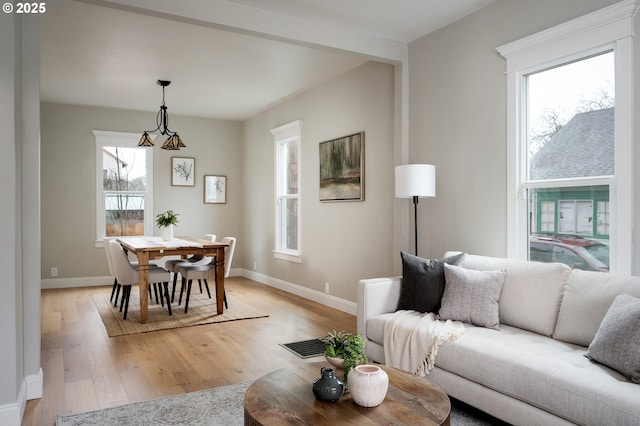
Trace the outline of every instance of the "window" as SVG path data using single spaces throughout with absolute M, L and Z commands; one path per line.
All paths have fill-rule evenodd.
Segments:
M 153 233 L 152 195 L 153 191 L 153 150 L 139 147 L 137 143 L 140 135 L 136 134 L 115 132 L 94 131 L 96 146 L 96 206 L 97 218 L 96 245 L 100 246 L 105 237 L 144 235 Z
M 508 157 L 507 246 L 508 256 L 547 261 L 562 261 L 574 267 L 582 267 L 588 263 L 593 270 L 607 270 L 610 263 L 612 271 L 631 274 L 633 203 L 632 179 L 633 113 L 633 20 L 635 13 L 633 1 L 624 1 L 601 10 L 518 41 L 499 47 L 498 51 L 507 61 L 507 153 Z M 585 246 L 598 248 L 598 261 L 585 260 Z
M 275 240 L 274 254 L 275 258 L 301 263 L 301 247 L 300 226 L 301 220 L 300 201 L 301 189 L 300 185 L 301 167 L 300 161 L 301 157 L 301 135 L 302 121 L 298 120 L 271 130 L 274 136 L 275 152 L 276 196 L 275 205 L 276 209 Z

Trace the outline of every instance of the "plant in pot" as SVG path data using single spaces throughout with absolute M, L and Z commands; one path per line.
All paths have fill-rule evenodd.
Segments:
M 162 231 L 162 236 L 163 240 L 168 241 L 173 239 L 173 227 L 176 226 L 179 221 L 177 216 L 180 214 L 175 214 L 172 210 L 168 210 L 165 212 L 161 213 L 156 216 L 156 222 L 158 226 Z
M 349 371 L 360 363 L 366 364 L 368 361 L 365 351 L 366 341 L 358 334 L 347 333 L 343 331 L 339 332 L 333 330 L 324 337 L 320 339 L 325 345 L 325 356 L 328 361 L 337 368 L 344 368 L 344 377 L 345 383 L 349 382 L 347 378 Z

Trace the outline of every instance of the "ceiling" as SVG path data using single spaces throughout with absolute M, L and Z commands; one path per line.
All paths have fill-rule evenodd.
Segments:
M 372 60 L 394 63 L 403 57 L 407 43 L 459 19 L 489 4 L 495 0 L 322 0 L 135 0 L 58 0 L 47 3 L 47 13 L 41 16 L 41 100 L 49 102 L 157 111 L 162 101 L 162 88 L 155 83 L 159 79 L 171 80 L 172 84 L 166 88 L 166 101 L 169 113 L 234 120 L 243 120 Z

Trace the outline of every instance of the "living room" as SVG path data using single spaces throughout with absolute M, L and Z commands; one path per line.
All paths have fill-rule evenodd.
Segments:
M 371 61 L 243 121 L 205 119 L 171 114 L 173 128 L 180 130 L 189 148 L 179 154 L 196 159 L 196 184 L 194 188 L 171 187 L 168 174 L 171 154 L 155 148 L 154 212 L 172 209 L 182 214 L 178 232 L 188 235 L 210 232 L 239 237 L 238 250 L 234 258 L 234 272 L 304 296 L 321 298 L 325 304 L 355 314 L 355 286 L 360 278 L 399 275 L 400 267 L 399 250 L 412 250 L 412 218 L 409 200 L 395 200 L 393 190 L 393 165 L 407 163 L 429 163 L 437 166 L 438 186 L 437 198 L 421 202 L 418 221 L 421 255 L 435 258 L 452 249 L 483 255 L 506 256 L 508 252 L 507 143 L 507 90 L 504 59 L 495 48 L 616 3 L 612 1 L 496 1 L 470 15 L 407 44 L 406 63 Z M 30 229 L 3 237 L 3 269 L 13 271 L 7 306 L 2 312 L 2 340 L 17 342 L 10 354 L 1 355 L 5 366 L 16 366 L 2 388 L 2 404 L 16 403 L 24 379 L 39 374 L 39 357 L 33 353 L 39 337 L 39 302 L 40 279 L 44 286 L 87 280 L 102 284 L 108 273 L 101 247 L 95 247 L 95 147 L 91 130 L 139 132 L 153 126 L 155 113 L 103 107 L 83 107 L 50 103 L 34 106 L 29 97 L 17 102 L 12 95 L 2 108 L 4 124 L 23 139 L 33 137 L 33 130 L 15 125 L 14 114 L 27 124 L 30 108 L 40 109 L 41 161 L 30 159 L 29 144 L 9 144 L 12 152 L 25 148 L 22 154 L 1 159 L 16 205 L 6 205 L 7 229 Z M 297 119 L 304 120 L 302 188 L 310 194 L 302 203 L 303 263 L 295 264 L 273 258 L 273 137 L 269 130 Z M 318 200 L 317 143 L 360 131 L 365 131 L 365 202 L 322 203 Z M 229 187 L 227 204 L 210 206 L 202 203 L 202 177 L 206 174 L 225 174 Z M 30 276 L 21 269 L 29 258 L 41 264 Z M 42 242 L 41 259 L 27 254 L 36 240 Z M 14 83 L 29 85 L 29 71 L 25 65 L 22 78 L 14 77 Z M 637 271 L 640 261 L 635 253 L 630 253 L 631 272 Z M 30 167 L 38 167 L 41 175 L 31 183 Z M 21 29 L 25 41 L 31 28 L 26 22 Z M 170 109 L 173 86 L 167 87 L 167 103 Z M 51 279 L 52 267 L 60 268 L 58 280 Z M 21 67 L 9 62 L 7 76 Z M 42 198 L 33 202 L 35 188 Z M 13 43 L 5 43 L 9 52 L 14 50 Z M 331 284 L 328 296 L 325 292 L 325 282 Z M 37 216 L 30 208 L 38 204 Z M 636 229 L 629 233 L 638 241 Z M 83 158 L 71 167 L 71 160 Z M 22 158 L 18 168 L 14 158 Z M 28 46 L 21 54 L 28 57 Z

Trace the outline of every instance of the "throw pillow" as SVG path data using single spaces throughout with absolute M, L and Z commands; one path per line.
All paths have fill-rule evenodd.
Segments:
M 437 313 L 440 306 L 440 301 L 445 287 L 444 270 L 444 263 L 459 265 L 463 260 L 466 254 L 462 253 L 450 257 L 437 259 L 427 259 L 412 255 L 401 251 L 402 267 L 403 274 L 398 304 L 396 310 L 414 310 L 420 312 L 430 312 Z
M 482 271 L 466 269 L 461 267 L 444 264 L 444 273 L 446 283 L 439 313 L 440 320 L 455 320 L 469 323 L 479 326 L 494 329 L 499 329 L 499 301 L 500 295 L 506 275 L 506 271 Z
M 617 370 L 634 383 L 640 384 L 640 338 L 640 299 L 627 294 L 623 294 L 616 297 L 606 313 L 594 338 L 588 348 L 587 357 L 602 364 Z

